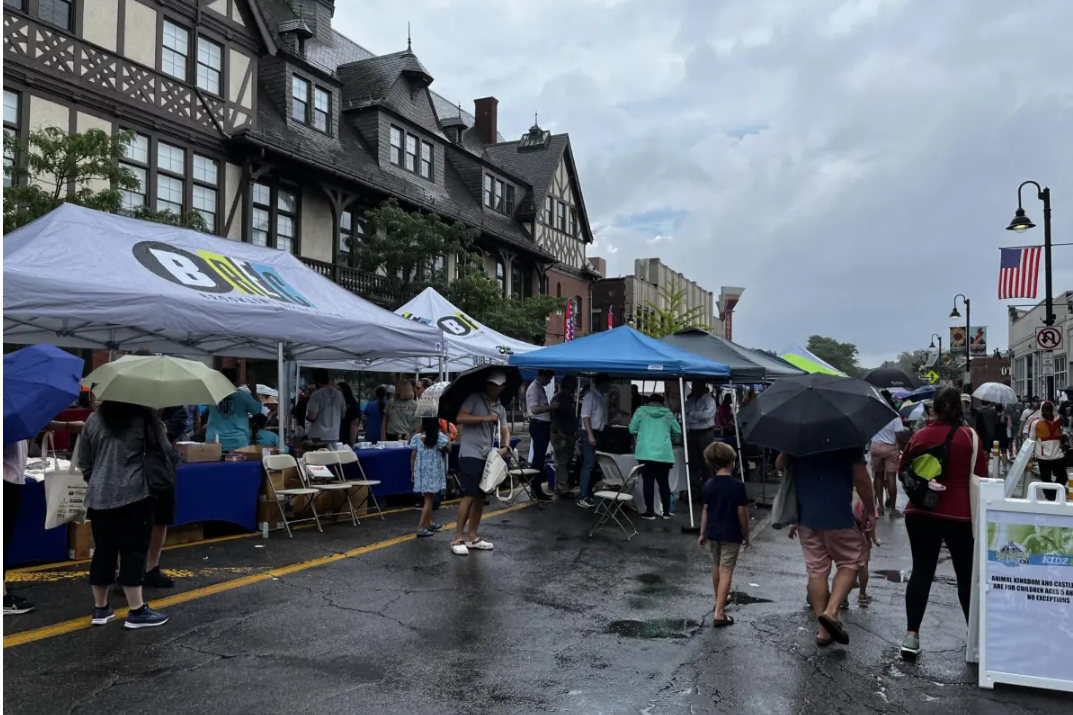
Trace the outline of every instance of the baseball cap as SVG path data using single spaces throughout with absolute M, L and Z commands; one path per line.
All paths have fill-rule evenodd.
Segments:
M 501 386 L 507 382 L 507 375 L 502 371 L 496 370 L 489 373 L 487 378 L 487 382 Z

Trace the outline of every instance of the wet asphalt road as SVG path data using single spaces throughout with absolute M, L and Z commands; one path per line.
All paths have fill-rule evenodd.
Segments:
M 268 714 L 273 713 L 642 713 L 652 715 L 687 713 L 882 713 L 1003 715 L 1070 712 L 1071 697 L 1005 687 L 992 692 L 977 689 L 975 671 L 964 664 L 965 630 L 948 563 L 942 564 L 922 633 L 925 652 L 916 666 L 900 662 L 896 649 L 904 628 L 902 571 L 909 571 L 908 549 L 901 521 L 882 521 L 883 547 L 875 550 L 872 570 L 890 572 L 874 579 L 875 604 L 846 614 L 852 645 L 820 650 L 813 644 L 814 624 L 804 602 L 804 570 L 797 544 L 757 521 L 761 531 L 736 571 L 736 626 L 711 629 L 712 601 L 706 554 L 672 522 L 638 522 L 641 534 L 628 543 L 613 529 L 588 539 L 591 517 L 571 504 L 493 514 L 481 532 L 496 544 L 496 551 L 457 558 L 448 552 L 449 537 L 382 543 L 409 533 L 417 513 L 389 514 L 387 521 L 298 532 L 292 541 L 279 534 L 168 550 L 164 565 L 180 574 L 175 591 L 194 597 L 169 608 L 172 623 L 151 631 L 124 631 L 119 620 L 102 629 L 81 629 L 4 649 L 4 712 L 13 714 L 96 713 Z M 5 638 L 88 615 L 88 589 L 77 565 L 19 577 L 18 591 L 38 600 L 38 613 L 4 620 Z M 372 550 L 272 578 L 268 571 L 367 546 Z

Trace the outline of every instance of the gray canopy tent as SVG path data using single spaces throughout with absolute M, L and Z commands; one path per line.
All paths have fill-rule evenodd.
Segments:
M 664 342 L 715 362 L 728 365 L 731 369 L 730 382 L 734 384 L 754 384 L 771 381 L 778 378 L 804 374 L 805 372 L 785 362 L 751 349 L 744 347 L 699 328 L 690 328 L 663 338 Z

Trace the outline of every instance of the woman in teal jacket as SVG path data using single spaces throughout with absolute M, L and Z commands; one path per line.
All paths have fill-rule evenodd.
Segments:
M 630 433 L 636 436 L 635 457 L 642 466 L 643 488 L 647 511 L 642 515 L 641 519 L 652 520 L 656 518 L 654 510 L 654 486 L 658 482 L 664 519 L 671 518 L 671 495 L 669 481 L 669 472 L 675 461 L 672 439 L 672 435 L 682 435 L 682 430 L 673 413 L 663 405 L 663 396 L 654 393 L 648 399 L 645 406 L 635 411 L 630 426 Z

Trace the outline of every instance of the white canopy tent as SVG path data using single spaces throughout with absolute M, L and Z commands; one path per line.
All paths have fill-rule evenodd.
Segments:
M 408 356 L 439 356 L 443 349 L 442 333 L 435 327 L 415 324 L 360 298 L 323 277 L 286 252 L 65 204 L 38 220 L 3 237 L 4 342 L 22 344 L 48 343 L 65 347 L 272 359 L 279 360 L 280 393 L 287 394 L 285 360 L 381 359 Z
M 422 325 L 437 327 L 443 331 L 445 349 L 442 362 L 439 358 L 421 357 L 381 360 L 362 360 L 325 363 L 321 361 L 314 362 L 319 366 L 342 370 L 385 372 L 390 373 L 418 373 L 461 372 L 482 364 L 506 364 L 511 354 L 521 354 L 535 350 L 539 347 L 504 335 L 482 324 L 460 310 L 431 287 L 395 311 L 398 316 Z M 314 361 L 303 361 L 312 365 Z

